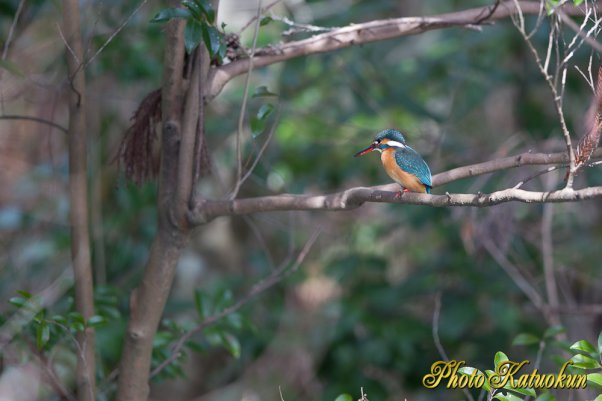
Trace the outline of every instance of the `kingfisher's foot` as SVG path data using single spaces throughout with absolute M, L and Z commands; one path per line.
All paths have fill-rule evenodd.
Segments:
M 395 193 L 394 199 L 398 200 L 401 199 L 402 195 L 402 191 L 399 191 Z
M 410 190 L 406 188 L 403 188 L 403 192 L 410 192 Z

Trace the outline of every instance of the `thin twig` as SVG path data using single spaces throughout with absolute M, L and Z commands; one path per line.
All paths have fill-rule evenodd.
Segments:
M 76 398 L 64 387 L 56 373 L 56 372 L 52 364 L 43 351 L 38 349 L 36 345 L 30 340 L 25 337 L 24 340 L 27 344 L 32 354 L 37 358 L 39 363 L 43 369 L 47 382 L 61 400 L 76 401 Z
M 283 0 L 274 0 L 273 2 L 267 5 L 261 9 L 261 13 L 258 15 L 253 16 L 239 31 L 238 34 L 239 37 L 255 20 L 259 19 L 259 16 L 267 11 L 274 6 L 282 1 Z
M 272 13 L 270 17 L 274 20 L 282 22 L 290 27 L 290 28 L 282 33 L 283 36 L 289 36 L 297 33 L 306 32 L 311 32 L 315 33 L 322 32 L 328 32 L 332 31 L 336 29 L 340 29 L 342 27 L 322 27 L 314 25 L 297 23 L 291 20 L 285 16 L 284 17 L 278 16 Z
M 61 27 L 57 22 L 57 28 L 60 36 L 65 46 L 74 59 L 79 63 L 80 63 L 80 61 L 78 57 L 65 37 Z
M 285 260 L 278 269 L 254 285 L 246 295 L 234 304 L 207 318 L 197 326 L 180 337 L 173 347 L 170 356 L 155 368 L 150 374 L 150 378 L 155 376 L 179 357 L 179 353 L 189 339 L 193 336 L 201 332 L 207 327 L 214 324 L 225 317 L 237 311 L 248 303 L 258 295 L 262 293 L 281 281 L 288 276 L 298 270 L 298 269 L 305 259 L 311 248 L 316 241 L 320 233 L 319 229 L 312 233 L 310 237 L 292 265 L 289 268 L 289 261 Z
M 41 118 L 31 116 L 11 115 L 0 115 L 0 120 L 19 120 L 30 121 L 39 123 L 44 124 L 57 129 L 61 131 L 66 134 L 68 133 L 68 129 L 52 121 Z
M 525 31 L 524 20 L 521 7 L 518 0 L 513 0 L 519 16 L 519 22 L 515 23 L 525 42 L 533 55 L 537 65 L 545 79 L 553 95 L 554 104 L 559 118 L 562 131 L 565 141 L 569 158 L 569 173 L 566 184 L 566 189 L 572 189 L 575 171 L 575 156 L 571 141 L 571 137 L 566 122 L 562 106 L 562 97 L 564 85 L 562 87 L 560 93 L 557 88 L 557 84 L 559 76 L 559 58 L 557 55 L 557 68 L 553 78 L 548 74 L 547 65 L 543 65 L 538 52 L 535 48 L 530 39 Z M 558 39 L 555 44 L 558 46 Z
M 510 262 L 507 258 L 492 241 L 488 239 L 484 239 L 483 244 L 485 248 L 498 264 L 515 283 L 517 286 L 526 296 L 536 308 L 545 314 L 545 308 L 546 306 L 544 300 L 536 289 L 535 286 L 528 282 L 525 276 L 521 273 L 520 269 Z
M 119 26 L 107 39 L 95 53 L 87 60 L 85 62 L 81 67 L 85 69 L 112 41 L 125 27 L 138 12 L 147 2 L 149 0 L 143 0 L 133 11 Z
M 8 33 L 6 40 L 4 43 L 1 60 L 5 60 L 8 54 L 9 47 L 13 37 L 15 29 L 22 11 L 24 7 L 25 0 L 20 0 L 12 22 L 10 27 Z
M 241 185 L 242 169 L 242 137 L 244 124 L 244 120 L 246 112 L 246 107 L 248 96 L 251 74 L 254 66 L 253 59 L 256 48 L 257 41 L 260 23 L 259 17 L 261 12 L 261 0 L 258 1 L 257 15 L 251 51 L 249 57 L 249 63 L 245 81 L 244 92 L 241 107 L 238 123 L 238 126 L 236 140 L 236 146 L 237 168 L 236 183 L 229 198 L 232 199 L 236 198 Z
M 544 279 L 547 297 L 547 304 L 552 308 L 557 308 L 560 304 L 558 288 L 554 271 L 553 242 L 553 233 L 552 229 L 554 210 L 554 204 L 545 204 L 543 208 L 543 213 L 541 225 L 541 250 L 543 262 Z M 556 326 L 561 324 L 558 314 L 547 311 L 550 323 Z M 547 176 L 546 189 L 550 190 L 555 180 L 554 177 Z
M 273 135 L 278 124 L 279 115 L 279 111 L 278 111 L 274 122 L 271 128 L 267 137 L 259 151 L 254 161 L 243 177 L 241 178 L 239 187 L 239 189 L 252 173 L 272 139 Z
M 584 32 L 583 30 L 586 24 L 588 16 L 587 14 L 581 26 L 577 25 L 574 21 L 563 12 L 561 10 L 557 10 L 557 14 L 563 22 L 573 30 L 576 34 L 575 38 L 580 37 L 594 49 L 598 52 L 602 54 L 602 44 L 595 40 L 591 35 L 598 27 L 600 23 L 600 20 L 596 21 L 593 26 L 588 32 Z
M 449 358 L 442 345 L 439 335 L 439 320 L 441 308 L 441 292 L 438 292 L 435 297 L 435 308 L 433 313 L 432 326 L 432 334 L 435 345 L 441 357 L 445 362 L 449 362 Z M 463 391 L 466 397 L 471 401 L 475 401 L 474 398 L 468 389 L 464 388 L 463 387 Z
M 432 334 L 435 345 L 441 357 L 445 362 L 449 362 L 449 358 L 446 353 L 441 343 L 438 331 L 439 329 L 439 321 L 441 306 L 441 292 L 438 292 L 435 297 L 435 308 L 433 313 L 432 324 Z
M 551 166 L 532 175 L 522 180 L 513 187 L 515 189 L 521 188 L 523 185 L 532 180 L 538 177 L 551 172 L 555 171 L 559 169 L 568 167 L 567 163 L 561 165 Z

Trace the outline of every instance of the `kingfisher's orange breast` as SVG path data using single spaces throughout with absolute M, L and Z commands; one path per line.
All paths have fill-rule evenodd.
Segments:
M 425 185 L 421 183 L 417 176 L 404 171 L 397 164 L 395 157 L 395 148 L 388 148 L 381 153 L 381 160 L 385 170 L 390 177 L 396 182 L 405 188 L 413 192 L 425 193 L 426 189 Z

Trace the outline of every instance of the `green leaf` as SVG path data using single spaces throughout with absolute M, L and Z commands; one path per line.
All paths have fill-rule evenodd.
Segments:
M 483 372 L 475 368 L 471 367 L 463 367 L 459 369 L 458 368 L 458 372 L 465 375 L 470 376 L 476 371 L 476 375 L 483 375 Z M 484 389 L 489 392 L 491 389 L 490 385 L 488 380 L 485 380 L 483 384 L 483 389 Z
M 261 18 L 260 22 L 260 26 L 264 26 L 268 24 L 273 21 L 273 18 L 269 16 L 265 16 Z
M 18 66 L 14 63 L 8 60 L 0 60 L 0 68 L 4 69 L 14 75 L 20 77 L 25 77 L 25 75 Z M 20 293 L 19 291 L 16 292 Z
M 26 291 L 22 290 L 17 290 L 16 292 L 24 298 L 26 299 L 30 299 L 32 298 L 32 294 Z
M 277 97 L 278 95 L 268 90 L 269 89 L 265 86 L 260 86 L 255 89 L 254 95 L 253 93 L 252 98 L 261 97 Z
M 193 50 L 199 45 L 202 38 L 202 29 L 203 25 L 197 21 L 192 19 L 187 22 L 185 29 L 184 36 L 185 47 L 188 54 L 192 53 Z
M 221 343 L 232 356 L 237 359 L 240 358 L 241 350 L 240 343 L 237 338 L 230 334 L 221 334 L 220 337 Z
M 546 391 L 538 396 L 535 400 L 536 401 L 555 401 L 555 396 L 551 394 L 552 393 Z
M 580 354 L 577 354 L 570 359 L 573 363 L 572 367 L 573 366 L 577 368 L 584 369 L 594 369 L 601 368 L 601 366 L 599 362 L 588 356 Z
M 259 119 L 255 116 L 254 115 L 251 119 L 250 124 L 253 139 L 254 138 L 255 138 L 263 133 L 265 129 L 266 124 L 265 121 Z
M 530 388 L 516 388 L 512 387 L 508 384 L 509 385 L 504 386 L 505 389 L 513 391 L 523 395 L 530 396 L 535 398 L 536 397 L 536 393 L 534 389 Z
M 544 333 L 544 339 L 549 339 L 554 337 L 561 333 L 565 332 L 565 331 L 564 327 L 560 326 L 555 326 L 548 328 Z
M 196 308 L 196 312 L 201 320 L 205 319 L 205 313 L 203 310 L 203 293 L 197 287 L 194 291 L 194 307 Z
M 71 331 L 77 332 L 84 331 L 85 329 L 85 321 L 83 317 L 80 313 L 76 312 L 70 312 L 68 315 L 69 323 L 68 325 Z
M 578 352 L 582 352 L 587 354 L 596 353 L 596 349 L 592 344 L 585 340 L 581 340 L 576 342 L 570 346 L 570 350 L 573 351 L 574 354 Z
M 190 10 L 182 8 L 167 8 L 158 12 L 150 21 L 152 23 L 159 23 L 166 22 L 174 18 L 179 18 L 188 19 L 191 15 Z
M 585 0 L 574 0 L 574 5 L 577 6 L 581 5 L 584 1 Z
M 187 347 L 191 350 L 198 353 L 202 353 L 205 352 L 206 348 L 201 344 L 197 342 L 193 341 L 188 341 L 185 343 L 186 347 Z
M 162 330 L 156 333 L 153 339 L 153 348 L 156 348 L 158 352 L 159 351 L 164 347 L 168 346 L 173 340 L 174 338 L 174 334 L 168 331 Z
M 77 312 L 73 311 L 75 312 L 70 312 L 68 315 L 69 320 L 76 322 L 79 322 L 83 324 L 85 322 L 83 316 L 82 317 L 81 313 Z
M 210 1 L 206 0 L 187 0 L 181 3 L 187 7 L 194 10 L 195 16 L 200 21 L 203 15 L 207 21 L 212 25 L 215 21 L 215 11 L 214 11 Z
M 46 313 L 45 309 L 42 309 L 33 316 L 32 320 L 36 323 L 40 324 L 44 321 Z
M 221 41 L 221 35 L 219 31 L 213 26 L 205 24 L 201 24 L 202 36 L 205 45 L 209 52 L 211 57 L 215 57 L 219 52 Z
M 195 22 L 200 23 L 203 21 L 202 14 L 204 14 L 204 12 L 195 1 L 187 0 L 186 0 L 182 2 L 183 7 L 184 6 L 190 11 L 192 18 Z
M 250 124 L 253 138 L 255 138 L 260 135 L 265 131 L 267 117 L 273 112 L 274 106 L 268 103 L 261 106 L 259 110 L 256 115 L 251 118 Z
M 227 315 L 225 319 L 227 323 L 228 324 L 234 329 L 239 330 L 242 328 L 243 324 L 243 320 L 240 314 L 236 313 L 232 313 L 232 314 Z
M 36 344 L 38 348 L 38 349 L 42 349 L 48 342 L 50 338 L 50 328 L 46 321 L 43 321 L 37 326 L 36 331 Z
M 493 398 L 495 398 L 501 401 L 523 401 L 523 399 L 514 395 L 510 393 L 504 393 L 506 394 L 501 393 L 497 393 Z
M 210 314 L 204 293 L 199 289 L 195 289 L 194 294 L 195 307 L 196 309 L 200 319 L 203 320 Z
M 597 396 L 593 401 L 602 401 L 602 394 L 601 394 Z
M 598 338 L 598 351 L 599 355 L 602 355 L 602 331 L 601 331 Z
M 60 315 L 55 315 L 50 319 L 58 324 L 65 326 L 67 325 L 67 320 L 64 316 Z
M 9 303 L 19 308 L 24 306 L 27 302 L 27 300 L 21 297 L 12 297 L 9 299 Z
M 592 384 L 596 387 L 598 388 L 602 388 L 602 373 L 592 373 L 587 375 L 587 381 Z
M 351 395 L 344 393 L 345 394 L 340 394 L 340 395 L 336 397 L 335 401 L 353 401 L 353 399 Z
M 92 327 L 97 327 L 102 325 L 106 323 L 106 319 L 102 316 L 98 315 L 94 315 L 88 319 L 87 326 Z
M 215 303 L 215 309 L 216 311 L 220 311 L 231 305 L 233 297 L 231 291 L 226 289 L 221 289 L 215 298 L 214 305 Z
M 509 359 L 503 352 L 499 351 L 495 354 L 494 360 L 494 364 L 496 368 L 496 370 L 499 365 L 499 364 L 505 361 L 508 361 Z
M 261 120 L 265 120 L 273 111 L 275 107 L 271 104 L 267 103 L 262 105 L 257 113 L 257 118 Z
M 535 344 L 540 342 L 539 338 L 532 334 L 526 333 L 519 333 L 513 340 L 512 345 L 515 346 L 519 346 L 530 345 Z

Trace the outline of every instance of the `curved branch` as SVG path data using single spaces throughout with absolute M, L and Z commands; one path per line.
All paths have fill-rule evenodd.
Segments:
M 371 187 L 358 187 L 327 195 L 296 195 L 288 194 L 231 200 L 213 200 L 197 199 L 193 209 L 189 214 L 190 224 L 195 225 L 203 224 L 219 216 L 248 214 L 260 212 L 296 210 L 327 210 L 334 211 L 354 209 L 367 202 L 384 203 L 396 203 L 422 205 L 437 207 L 460 206 L 472 206 L 485 207 L 511 201 L 516 201 L 528 203 L 569 202 L 602 197 L 602 186 L 585 188 L 580 190 L 567 189 L 550 192 L 539 192 L 527 191 L 517 188 L 504 189 L 490 194 L 458 194 L 430 195 L 415 193 L 403 193 L 399 199 L 395 193 L 400 189 L 396 183 Z M 433 176 L 433 186 L 437 187 L 461 179 L 525 165 L 538 165 L 566 163 L 568 158 L 566 153 L 525 153 L 518 155 L 457 168 Z M 602 157 L 602 149 L 598 149 L 593 157 Z
M 297 57 L 328 52 L 356 45 L 416 34 L 431 30 L 453 27 L 475 27 L 491 21 L 507 18 L 517 12 L 516 2 L 505 2 L 498 4 L 494 5 L 469 9 L 461 11 L 436 15 L 427 17 L 407 17 L 373 21 L 365 23 L 354 24 L 305 39 L 267 47 L 257 50 L 253 59 L 253 64 L 255 68 L 261 67 Z M 206 101 L 216 96 L 231 79 L 248 71 L 251 60 L 247 58 L 238 60 L 211 70 Z M 524 14 L 539 15 L 540 11 L 540 3 L 535 1 L 516 1 Z M 565 15 L 584 15 L 584 10 L 580 7 L 576 7 L 567 4 L 561 8 Z M 602 11 L 602 4 L 598 4 L 598 9 Z
M 59 130 L 66 134 L 68 133 L 68 129 L 52 121 L 32 116 L 10 115 L 0 115 L 0 120 L 20 120 L 36 122 L 38 123 L 47 125 L 51 127 Z

